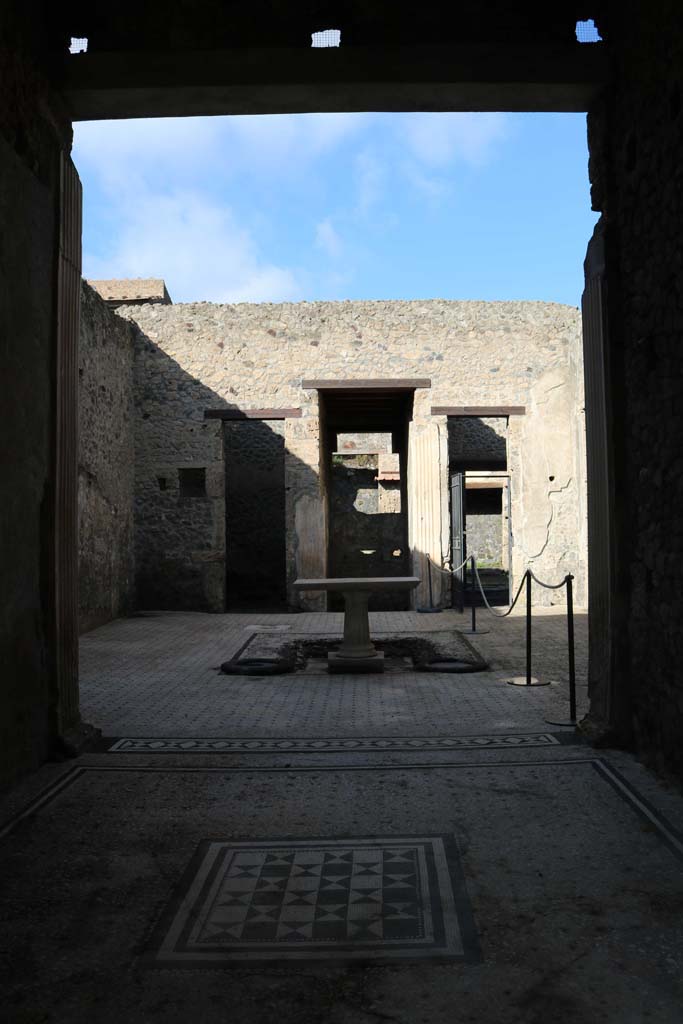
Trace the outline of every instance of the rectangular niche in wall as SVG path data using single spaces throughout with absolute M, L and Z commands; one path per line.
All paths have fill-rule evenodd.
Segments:
M 194 498 L 206 496 L 206 472 L 205 468 L 181 468 L 179 471 L 179 496 L 182 498 Z

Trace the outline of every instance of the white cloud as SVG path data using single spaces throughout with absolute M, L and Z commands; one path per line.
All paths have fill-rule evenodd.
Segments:
M 425 174 L 414 160 L 406 163 L 404 170 L 406 177 L 412 186 L 421 193 L 432 204 L 444 200 L 453 190 L 452 181 L 446 178 Z
M 74 158 L 86 185 L 85 221 L 92 220 L 98 253 L 85 252 L 84 269 L 88 277 L 164 276 L 175 300 L 251 301 L 301 299 L 304 272 L 280 266 L 260 253 L 253 231 L 263 238 L 271 238 L 270 204 L 284 178 L 308 186 L 312 164 L 337 150 L 348 139 L 361 131 L 367 117 L 343 114 L 305 115 L 179 118 L 80 123 L 75 130 Z M 321 222 L 315 242 L 335 259 L 342 244 L 331 223 Z M 260 179 L 264 203 L 240 204 L 240 181 Z
M 74 158 L 77 165 L 96 173 L 107 184 L 121 186 L 129 178 L 153 181 L 158 185 L 199 175 L 218 183 L 241 173 L 278 179 L 304 173 L 311 162 L 343 144 L 346 140 L 362 131 L 369 115 L 337 114 L 309 114 L 147 119 L 79 123 L 75 130 Z
M 316 247 L 320 249 L 332 260 L 337 260 L 341 255 L 343 246 L 341 238 L 331 222 L 330 218 L 327 218 L 317 224 L 316 228 L 315 241 Z
M 375 155 L 368 151 L 363 151 L 356 156 L 355 163 L 355 173 L 357 192 L 357 211 L 362 214 L 367 213 L 371 207 L 375 205 L 381 197 L 384 191 L 385 173 L 383 164 Z
M 299 300 L 303 291 L 294 272 L 263 260 L 251 235 L 236 223 L 233 214 L 227 207 L 215 205 L 193 192 L 176 192 L 166 196 L 140 194 L 134 208 L 128 209 L 112 248 L 111 254 L 103 259 L 85 257 L 85 273 L 91 278 L 144 277 L 164 277 L 173 301 L 194 301 L 207 300 L 219 302 Z
M 510 132 L 510 118 L 503 113 L 415 113 L 404 115 L 397 125 L 401 137 L 414 157 L 420 162 L 431 167 L 444 167 L 458 160 L 475 165 L 481 165 L 489 160 L 497 144 L 507 138 Z
M 426 204 L 440 202 L 452 191 L 456 161 L 477 166 L 491 160 L 510 130 L 511 118 L 502 114 L 326 114 L 156 119 L 83 123 L 76 125 L 74 156 L 85 183 L 87 239 L 84 268 L 89 277 L 164 276 L 174 300 L 275 301 L 303 298 L 310 287 L 330 286 L 324 269 L 314 264 L 316 249 L 336 265 L 344 254 L 346 280 L 354 275 L 354 259 L 375 241 L 354 237 L 352 228 L 381 206 L 382 222 L 374 231 L 386 232 L 401 215 L 383 200 L 396 196 L 396 179 L 407 181 Z M 315 240 L 303 259 L 295 248 L 301 237 Z M 272 254 L 273 245 L 286 246 L 288 266 Z M 333 207 L 334 219 L 325 212 Z

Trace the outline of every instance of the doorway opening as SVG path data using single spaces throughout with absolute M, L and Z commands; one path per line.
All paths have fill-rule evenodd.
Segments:
M 411 575 L 411 561 L 408 543 L 407 480 L 408 431 L 413 409 L 413 387 L 330 387 L 319 391 L 323 467 L 326 498 L 328 575 L 332 577 L 374 577 Z M 408 592 L 388 591 L 371 595 L 369 608 L 377 611 L 406 610 L 411 606 Z M 329 593 L 327 610 L 342 610 L 341 595 Z
M 452 605 L 459 608 L 472 601 L 482 605 L 483 601 L 477 587 L 466 588 L 467 568 L 461 565 L 465 559 L 474 555 L 484 591 L 489 604 L 509 604 L 512 581 L 511 562 L 513 541 L 507 447 L 508 417 L 448 416 L 448 425 L 451 537 L 453 576 Z
M 285 420 L 264 421 L 254 419 L 223 422 L 225 478 L 226 558 L 226 611 L 282 611 L 286 609 L 285 434 Z

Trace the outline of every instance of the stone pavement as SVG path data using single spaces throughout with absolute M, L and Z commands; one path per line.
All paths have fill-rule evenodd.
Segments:
M 468 638 L 490 664 L 490 671 L 464 676 L 416 672 L 378 677 L 345 675 L 289 675 L 259 679 L 223 676 L 217 667 L 235 653 L 256 629 L 315 634 L 342 630 L 342 614 L 220 615 L 175 612 L 153 613 L 110 623 L 83 636 L 81 647 L 81 703 L 83 718 L 102 729 L 105 736 L 208 737 L 320 737 L 398 735 L 418 736 L 547 730 L 546 716 L 560 720 L 568 718 L 566 620 L 551 609 L 537 609 L 533 622 L 533 674 L 552 685 L 528 689 L 504 684 L 507 679 L 525 674 L 525 619 L 515 615 L 502 619 L 479 612 L 478 625 L 490 632 Z M 375 636 L 397 632 L 425 632 L 469 626 L 469 616 L 447 611 L 436 615 L 407 612 L 371 613 L 371 628 Z M 576 649 L 579 716 L 586 711 L 587 615 L 576 614 Z
M 474 642 L 491 663 L 490 673 L 460 677 L 412 673 L 368 679 L 310 676 L 257 679 L 218 677 L 212 668 L 240 646 L 249 625 L 329 631 L 328 616 L 211 616 L 166 613 L 109 624 L 83 638 L 84 711 L 111 738 L 102 749 L 61 764 L 48 764 L 0 801 L 0 983 L 3 987 L 2 1019 L 15 1024 L 177 1024 L 273 1024 L 419 1024 L 547 1024 L 679 1024 L 682 1001 L 683 799 L 623 752 L 594 750 L 543 722 L 547 710 L 565 710 L 562 649 L 563 621 L 548 614 L 534 617 L 539 646 L 536 674 L 556 678 L 559 684 L 526 691 L 503 682 L 523 668 L 523 620 L 512 619 Z M 456 616 L 410 616 L 409 631 L 441 629 Z M 405 629 L 407 613 L 376 615 L 375 629 Z M 578 620 L 580 663 L 584 671 L 584 622 Z

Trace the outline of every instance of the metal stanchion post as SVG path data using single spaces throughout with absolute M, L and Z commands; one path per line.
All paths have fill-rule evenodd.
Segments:
M 574 629 L 573 606 L 573 578 L 570 574 L 566 576 L 567 588 L 567 616 L 568 650 L 569 686 L 570 708 L 570 718 L 572 723 L 576 724 L 576 692 L 575 669 Z
M 468 635 L 480 635 L 490 632 L 486 629 L 477 629 L 476 618 L 476 582 L 477 580 L 475 555 L 472 555 L 469 560 L 471 573 L 471 628 L 468 630 L 462 630 L 461 632 Z
M 527 571 L 526 606 L 526 685 L 531 686 L 531 655 L 532 635 L 531 612 L 531 575 Z
M 569 695 L 570 715 L 569 720 L 557 721 L 546 719 L 546 723 L 562 727 L 575 728 L 577 724 L 576 717 L 576 690 L 575 667 L 574 625 L 573 606 L 573 576 L 569 574 L 564 578 L 567 590 L 567 628 L 568 650 Z
M 524 686 L 528 687 L 549 685 L 550 681 L 543 681 L 533 677 L 531 673 L 532 651 L 532 628 L 531 605 L 531 585 L 532 579 L 530 569 L 525 572 L 526 578 L 526 673 L 524 677 L 515 677 L 508 681 L 511 685 Z

